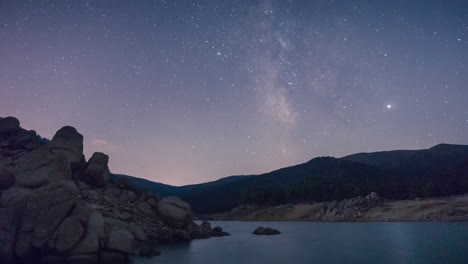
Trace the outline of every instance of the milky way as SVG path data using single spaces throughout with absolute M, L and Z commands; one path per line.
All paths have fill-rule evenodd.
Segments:
M 230 175 L 260 173 L 306 161 L 314 157 L 328 155 L 337 156 L 366 151 L 427 148 L 442 142 L 468 144 L 468 2 L 462 1 L 236 1 L 0 1 L 0 116 L 17 116 L 23 126 L 49 138 L 63 125 L 73 125 L 84 135 L 86 157 L 98 150 L 109 154 L 111 171 L 176 185 L 203 182 Z

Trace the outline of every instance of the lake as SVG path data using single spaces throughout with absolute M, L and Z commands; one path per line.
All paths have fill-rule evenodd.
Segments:
M 212 238 L 204 240 L 195 240 L 190 243 L 161 247 L 162 255 L 151 259 L 138 258 L 136 263 L 141 264 L 148 263 L 181 264 L 185 263 L 204 264 L 216 263 L 229 264 L 268 263 L 295 263 L 299 264 L 324 263 L 453 263 L 468 263 L 468 223 L 325 223 L 303 222 L 231 222 L 211 221 L 212 226 L 222 226 L 225 231 L 230 232 L 232 236 L 228 237 Z M 267 226 L 279 229 L 283 234 L 275 236 L 257 236 L 250 233 L 258 226 Z

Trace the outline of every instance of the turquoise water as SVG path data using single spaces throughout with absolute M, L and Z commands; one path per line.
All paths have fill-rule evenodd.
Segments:
M 212 226 L 221 226 L 233 235 L 229 237 L 212 238 L 205 240 L 196 240 L 186 244 L 161 247 L 163 254 L 152 259 L 143 259 L 139 258 L 134 262 L 139 264 L 152 263 L 181 264 L 185 263 L 204 264 L 216 263 L 225 264 L 274 263 L 295 263 L 299 264 L 324 263 L 459 263 L 468 263 L 468 223 L 323 223 L 301 222 L 217 222 L 213 221 Z M 279 229 L 283 234 L 276 236 L 255 236 L 250 233 L 260 225 Z

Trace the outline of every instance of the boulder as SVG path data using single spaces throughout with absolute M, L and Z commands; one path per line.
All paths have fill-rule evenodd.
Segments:
M 4 190 L 8 189 L 14 185 L 15 183 L 15 177 L 11 172 L 1 165 L 0 166 L 0 190 Z
M 85 228 L 84 233 L 81 239 L 77 245 L 72 250 L 71 254 L 88 254 L 95 253 L 99 251 L 99 244 L 100 238 L 104 237 L 104 222 L 101 214 L 93 209 L 87 203 L 80 201 L 75 206 L 71 215 L 72 218 L 80 222 Z
M 97 233 L 92 230 L 91 231 L 89 228 L 85 231 L 84 235 L 77 245 L 73 249 L 71 253 L 74 255 L 77 254 L 84 254 L 97 253 L 99 250 L 99 238 Z
M 157 205 L 157 210 L 161 217 L 164 223 L 171 227 L 176 228 L 182 228 L 186 226 L 191 220 L 191 208 L 189 204 L 183 201 L 178 197 L 173 196 L 171 197 L 167 197 L 161 200 Z
M 70 126 L 65 126 L 56 132 L 49 145 L 52 154 L 62 153 L 66 156 L 70 164 L 70 168 L 74 171 L 80 168 L 82 164 L 84 159 L 83 150 L 83 136 L 74 128 Z
M 216 227 L 215 227 L 211 230 L 210 235 L 210 236 L 215 237 L 230 236 L 230 233 L 226 232 L 224 232 L 222 228 L 218 226 Z
M 186 228 L 189 234 L 192 239 L 203 239 L 210 238 L 211 225 L 209 229 L 208 229 L 198 225 L 194 222 L 191 222 Z
M 30 188 L 36 188 L 60 181 L 61 180 L 71 180 L 71 173 L 69 164 L 67 158 L 62 154 L 53 155 L 45 145 L 36 149 L 28 153 L 18 160 L 16 165 L 11 168 L 11 172 L 15 175 L 16 179 L 15 186 Z
M 97 234 L 98 238 L 103 238 L 105 235 L 105 228 L 104 219 L 101 213 L 98 212 L 93 210 L 88 220 L 88 222 L 87 227 L 89 231 Z
M 114 229 L 110 234 L 107 240 L 107 248 L 113 250 L 120 251 L 126 253 L 132 253 L 134 246 L 135 241 L 134 237 L 131 232 L 125 229 Z
M 276 235 L 281 234 L 279 230 L 268 227 L 264 228 L 265 227 L 259 227 L 253 231 L 253 234 L 258 235 Z
M 222 232 L 223 231 L 221 227 L 217 226 L 218 227 L 215 227 L 210 231 L 215 232 Z
M 82 176 L 82 180 L 88 184 L 92 186 L 99 187 L 104 187 L 109 182 L 110 172 L 108 167 L 108 163 L 109 157 L 103 153 L 97 152 L 92 155 L 92 156 L 88 162 L 85 170 Z
M 75 203 L 78 192 L 77 186 L 72 181 L 59 181 L 49 185 L 35 189 L 30 194 L 23 212 L 23 215 L 16 245 L 16 255 L 21 258 L 28 257 L 31 253 L 33 247 L 39 249 L 44 249 L 48 242 L 52 237 L 57 228 L 70 213 Z
M 185 231 L 180 229 L 176 229 L 172 234 L 175 239 L 179 241 L 190 241 L 191 239 L 190 235 Z
M 82 236 L 84 232 L 84 229 L 80 221 L 72 217 L 68 217 L 61 223 L 58 229 L 56 242 L 55 243 L 57 251 L 62 252 L 67 252 L 71 250 L 80 241 Z
M 207 221 L 203 221 L 201 224 L 201 228 L 202 230 L 211 231 L 212 229 L 211 224 Z
M 143 229 L 140 226 L 132 225 L 131 224 L 130 228 L 129 228 L 136 240 L 139 241 L 144 242 L 148 240 L 148 238 L 145 233 Z
M 19 120 L 14 117 L 8 117 L 0 119 L 0 134 L 7 134 L 11 133 L 16 132 L 20 129 L 20 124 Z
M 26 206 L 27 201 L 32 191 L 28 189 L 14 187 L 2 192 L 0 199 L 0 263 L 9 263 L 14 260 L 15 252 L 15 246 L 18 236 L 18 232 L 21 227 L 21 221 L 24 209 Z
M 161 255 L 161 251 L 152 247 L 144 246 L 139 250 L 139 256 L 143 257 L 147 257 L 147 258 L 155 256 L 159 256 Z

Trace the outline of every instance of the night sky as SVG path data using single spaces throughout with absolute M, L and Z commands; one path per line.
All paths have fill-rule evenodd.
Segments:
M 231 175 L 261 173 L 304 162 L 318 156 L 341 156 L 357 152 L 382 150 L 427 148 L 439 143 L 468 144 L 468 1 L 407 1 L 316 1 L 312 0 L 294 1 L 176 1 L 36 1 L 0 0 L 0 116 L 17 116 L 25 128 L 34 130 L 50 139 L 61 126 L 73 125 L 85 136 L 85 153 L 88 159 L 95 150 L 110 154 L 110 170 L 175 185 L 204 182 Z

